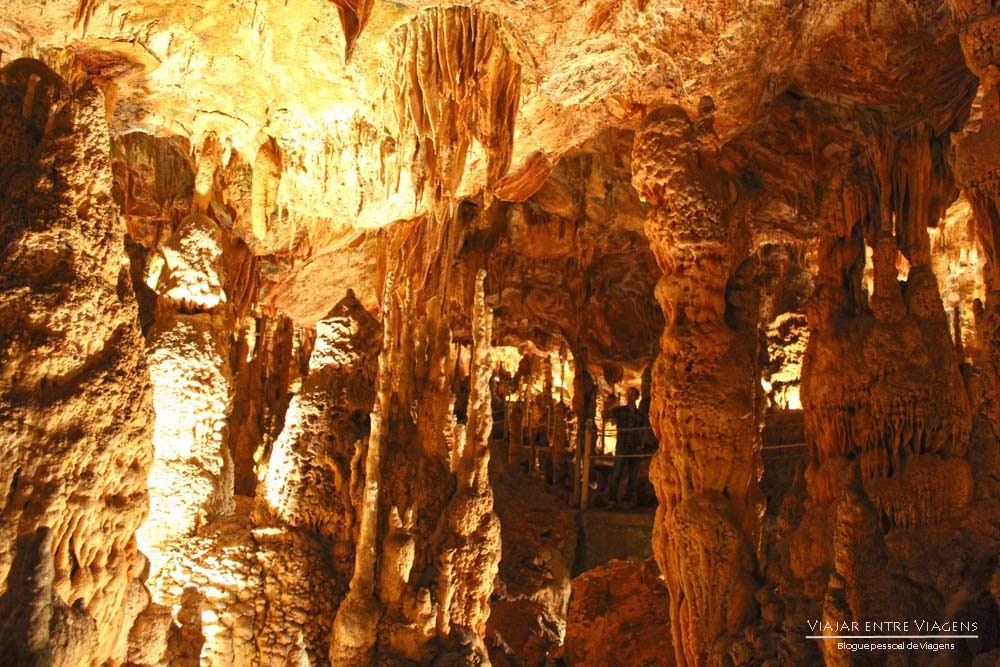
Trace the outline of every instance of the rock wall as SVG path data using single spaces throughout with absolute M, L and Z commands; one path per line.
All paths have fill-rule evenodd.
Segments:
M 102 93 L 86 85 L 75 91 L 38 61 L 17 60 L 0 69 L 0 289 L 0 423 L 0 486 L 2 490 L 0 575 L 8 624 L 3 641 L 26 664 L 92 664 L 124 660 L 127 634 L 136 610 L 129 608 L 129 594 L 140 567 L 135 534 L 149 510 L 146 477 L 152 458 L 152 393 L 123 242 L 124 230 L 111 195 L 110 142 Z M 12 571 L 21 558 L 22 575 Z
M 266 315 L 262 313 L 255 317 L 248 317 L 239 339 L 230 354 L 234 388 L 232 407 L 229 415 L 228 444 L 234 467 L 234 491 L 236 495 L 253 496 L 270 456 L 274 442 L 283 431 L 294 382 L 301 386 L 303 374 L 308 372 L 308 357 L 314 331 L 296 327 L 292 319 L 282 315 Z

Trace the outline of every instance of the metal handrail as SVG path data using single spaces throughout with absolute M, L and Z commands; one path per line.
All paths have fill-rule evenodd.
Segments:
M 655 455 L 654 451 L 649 453 L 635 454 L 592 454 L 590 457 L 591 460 L 612 460 L 620 458 L 651 458 Z
M 578 427 L 582 432 L 582 447 L 576 445 L 571 441 L 567 443 L 566 452 L 573 451 L 574 483 L 574 499 L 581 509 L 587 509 L 589 504 L 591 471 L 595 462 L 605 462 L 620 459 L 652 459 L 657 451 L 630 454 L 618 453 L 597 453 L 595 446 L 599 441 L 603 442 L 607 434 L 616 437 L 626 433 L 648 432 L 656 434 L 651 425 L 647 426 L 619 428 L 610 420 L 599 429 L 593 419 L 578 423 Z M 547 452 L 555 448 L 550 444 L 543 445 L 533 442 L 529 444 L 510 441 L 510 446 L 520 449 L 531 449 L 533 461 L 540 450 Z M 783 450 L 797 450 L 807 448 L 808 444 L 804 442 L 762 446 L 760 451 Z M 781 458 L 794 458 L 798 455 L 790 453 Z
M 801 443 L 793 443 L 777 445 L 763 446 L 761 450 L 770 450 L 791 449 L 795 449 L 808 447 L 808 443 L 803 442 Z

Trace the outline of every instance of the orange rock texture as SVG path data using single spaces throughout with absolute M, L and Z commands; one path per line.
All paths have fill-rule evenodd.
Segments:
M 463 5 L 373 0 L 131 0 L 6 0 L 0 21 L 0 664 L 185 667 L 189 665 L 545 665 L 984 665 L 1000 656 L 1000 14 L 996 0 L 491 0 Z M 590 508 L 615 497 L 608 487 L 631 439 L 615 420 L 636 391 L 641 493 L 656 499 L 633 524 L 652 531 L 653 561 L 614 561 L 582 573 Z M 977 627 L 947 651 L 845 651 L 813 629 L 895 619 Z
M 50 69 L 36 61 L 22 60 L 7 64 L 2 71 L 2 151 L 4 162 L 0 296 L 2 312 L 3 367 L 0 394 L 4 545 L 0 560 L 7 593 L 5 644 L 23 664 L 123 661 L 129 629 L 137 611 L 128 600 L 141 568 L 135 534 L 148 513 L 147 473 L 152 459 L 152 391 L 123 242 L 124 232 L 111 192 L 112 182 L 104 97 L 98 88 L 88 85 L 75 92 Z M 37 607 L 39 627 L 21 615 Z

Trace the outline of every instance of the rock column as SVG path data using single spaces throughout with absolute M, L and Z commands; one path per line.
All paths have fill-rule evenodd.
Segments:
M 146 477 L 152 457 L 151 437 L 153 417 L 150 383 L 123 241 L 124 231 L 111 196 L 110 143 L 102 94 L 88 85 L 75 92 L 39 61 L 17 60 L 0 70 L 0 425 L 0 592 L 6 593 L 2 607 L 25 612 L 20 621 L 32 624 L 29 613 L 45 624 L 47 617 L 91 617 L 79 627 L 97 623 L 84 653 L 93 664 L 124 662 L 128 629 L 139 610 L 128 607 L 128 596 L 141 567 L 134 536 L 147 511 Z M 50 627 L 5 627 L 4 656 L 22 664 L 51 664 L 83 664 L 66 646 L 45 648 Z M 29 559 L 33 574 L 20 580 L 11 570 L 20 547 L 34 549 Z M 13 649 L 11 643 L 29 642 L 33 658 Z
M 678 665 L 722 665 L 728 642 L 753 616 L 756 561 L 755 552 L 763 507 L 757 483 L 760 472 L 760 443 L 755 398 L 757 384 L 755 332 L 732 326 L 727 315 L 726 284 L 736 268 L 735 231 L 726 202 L 730 196 L 727 182 L 702 165 L 692 123 L 679 107 L 651 112 L 636 136 L 633 155 L 633 183 L 643 199 L 652 205 L 645 229 L 663 274 L 655 293 L 668 320 L 652 375 L 651 421 L 661 444 L 651 467 L 651 477 L 660 502 L 654 528 L 654 551 L 670 592 L 673 645 Z
M 147 338 L 156 412 L 155 457 L 149 480 L 152 513 L 140 531 L 140 546 L 149 557 L 154 575 L 179 541 L 185 539 L 210 520 L 233 512 L 233 465 L 226 431 L 233 390 L 230 357 L 231 340 L 224 320 L 227 297 L 223 287 L 222 232 L 215 222 L 201 213 L 192 213 L 182 221 L 178 230 L 162 247 L 155 290 L 159 293 L 157 314 Z
M 975 215 L 979 240 L 985 256 L 984 280 L 987 292 L 984 307 L 977 314 L 977 365 L 982 369 L 984 382 L 982 399 L 995 431 L 1000 433 L 1000 51 L 996 46 L 1000 41 L 1000 8 L 987 0 L 949 0 L 968 68 L 980 79 L 979 97 L 973 107 L 973 114 L 962 133 L 958 134 L 955 155 L 955 177 L 969 201 Z
M 928 225 L 936 222 L 953 193 L 936 157 L 946 153 L 947 138 L 935 137 L 927 127 L 918 126 L 896 137 L 872 137 L 870 146 L 827 182 L 820 209 L 822 224 L 817 288 L 806 310 L 811 331 L 802 370 L 802 395 L 810 460 L 805 475 L 808 494 L 803 516 L 791 540 L 790 565 L 797 578 L 803 581 L 805 597 L 820 601 L 825 619 L 859 621 L 899 612 L 905 619 L 941 615 L 938 595 L 926 581 L 919 585 L 905 577 L 930 566 L 915 562 L 913 554 L 887 548 L 882 536 L 920 536 L 925 527 L 960 521 L 973 496 L 973 479 L 967 457 L 973 415 L 948 321 L 931 267 Z M 872 294 L 867 295 L 863 281 L 867 246 L 872 247 Z M 840 656 L 835 664 L 855 663 L 853 658 Z

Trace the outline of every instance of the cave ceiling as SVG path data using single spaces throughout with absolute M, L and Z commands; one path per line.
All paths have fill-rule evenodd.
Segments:
M 660 274 L 641 231 L 645 208 L 628 182 L 631 135 L 648 109 L 679 104 L 697 124 L 699 142 L 735 177 L 756 243 L 814 238 L 818 187 L 829 167 L 864 143 L 924 123 L 937 135 L 950 130 L 975 91 L 945 2 L 925 0 L 807 2 L 784 0 L 489 0 L 476 6 L 495 17 L 499 38 L 521 69 L 510 166 L 499 182 L 488 174 L 488 151 L 474 139 L 455 195 L 493 211 L 488 280 L 498 312 L 498 336 L 537 340 L 545 335 L 592 348 L 600 359 L 630 363 L 651 359 L 662 320 L 651 291 Z M 407 25 L 435 3 L 370 1 L 339 6 L 326 0 L 183 1 L 11 0 L 0 28 L 2 57 L 39 57 L 68 79 L 97 81 L 105 90 L 112 133 L 119 139 L 141 132 L 161 139 L 174 148 L 130 149 L 145 156 L 139 163 L 174 161 L 132 178 L 153 195 L 166 178 L 185 182 L 194 199 L 205 194 L 197 181 L 198 162 L 224 164 L 226 202 L 219 210 L 244 226 L 238 231 L 256 255 L 265 257 L 262 302 L 309 326 L 327 314 L 332 294 L 351 288 L 368 308 L 376 308 L 378 233 L 430 213 L 406 155 L 391 93 Z M 265 222 L 255 222 L 253 181 L 271 178 Z M 128 218 L 169 218 L 165 201 L 144 212 L 140 192 Z M 435 39 L 450 39 L 446 28 Z

